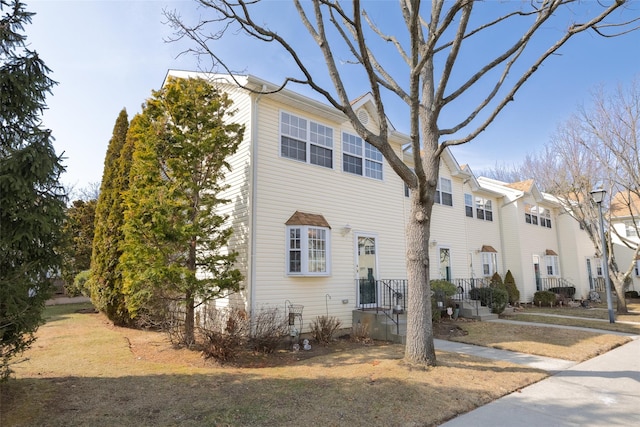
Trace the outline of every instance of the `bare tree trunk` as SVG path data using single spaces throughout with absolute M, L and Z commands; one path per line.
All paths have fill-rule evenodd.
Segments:
M 407 335 L 405 353 L 405 361 L 411 364 L 426 364 L 432 366 L 436 364 L 436 360 L 432 329 L 431 291 L 429 281 L 429 260 L 428 249 L 430 218 L 425 207 L 420 201 L 419 195 L 415 191 L 411 198 L 411 216 L 408 222 L 406 233 L 407 237 L 407 275 L 409 287 L 408 298 Z
M 436 365 L 435 348 L 433 338 L 431 292 L 429 268 L 430 264 L 429 253 L 429 246 L 431 219 L 436 184 L 438 179 L 439 157 L 428 148 L 435 145 L 426 145 L 423 151 L 422 172 L 424 177 L 417 191 L 411 191 L 411 214 L 408 221 L 406 233 L 407 241 L 407 275 L 409 287 L 408 297 L 407 336 L 405 352 L 405 362 L 412 364 L 424 364 L 432 366 Z
M 195 342 L 195 298 L 192 290 L 188 289 L 185 293 L 185 333 L 184 337 L 186 346 L 192 346 Z M 196 272 L 196 249 L 197 241 L 195 237 L 190 240 L 188 264 L 188 269 L 195 274 Z
M 190 347 L 195 343 L 195 324 L 194 320 L 195 316 L 195 304 L 193 295 L 191 291 L 187 291 L 185 295 L 185 313 L 184 336 L 184 344 Z
M 619 314 L 628 314 L 628 309 L 624 292 L 624 280 L 621 280 L 617 277 L 611 278 L 611 282 L 615 291 L 617 296 L 616 301 L 616 312 Z

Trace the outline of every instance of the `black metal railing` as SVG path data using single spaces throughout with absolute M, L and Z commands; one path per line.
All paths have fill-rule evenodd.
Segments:
M 553 292 L 557 294 L 564 295 L 565 297 L 573 299 L 576 292 L 576 288 L 575 285 L 566 279 L 562 278 L 556 278 L 551 277 L 547 278 L 541 278 L 537 279 L 537 291 L 549 291 Z
M 472 297 L 473 289 L 487 287 L 489 286 L 490 282 L 488 278 L 469 278 L 465 279 L 453 279 L 452 282 L 457 287 L 457 291 L 453 298 L 454 300 L 459 301 L 469 300 L 473 299 Z
M 376 313 L 384 313 L 388 318 L 394 322 L 399 333 L 399 315 L 406 313 L 407 295 L 407 279 L 383 279 L 379 280 L 369 279 L 356 279 L 356 283 L 359 296 L 359 310 L 375 309 Z

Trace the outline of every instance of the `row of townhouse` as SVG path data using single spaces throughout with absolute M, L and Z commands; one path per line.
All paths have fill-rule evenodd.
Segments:
M 232 169 L 226 178 L 229 188 L 226 197 L 233 201 L 225 207 L 235 231 L 230 244 L 240 253 L 239 265 L 244 277 L 243 291 L 234 298 L 252 314 L 264 307 L 304 306 L 302 315 L 307 321 L 321 315 L 336 316 L 346 328 L 352 325 L 352 310 L 376 306 L 381 295 L 363 291 L 361 284 L 379 280 L 405 280 L 405 226 L 409 208 L 408 192 L 402 181 L 386 163 L 379 151 L 358 137 L 346 118 L 334 108 L 289 90 L 262 95 L 239 88 L 225 76 L 170 70 L 167 75 L 180 78 L 203 77 L 222 87 L 233 99 L 237 112 L 233 120 L 246 126 L 245 139 L 236 153 L 229 159 Z M 530 301 L 535 291 L 563 281 L 577 287 L 577 297 L 587 297 L 594 276 L 601 274 L 592 244 L 571 217 L 563 213 L 556 199 L 540 192 L 533 181 L 510 184 L 475 176 L 469 167 L 461 167 L 448 149 L 443 153 L 429 245 L 431 278 L 473 282 L 511 271 L 524 301 Z M 377 126 L 370 97 L 362 96 L 353 105 L 361 122 L 374 130 Z M 263 92 L 277 89 L 272 83 L 249 75 L 236 77 L 242 85 Z M 389 139 L 397 153 L 410 159 L 403 150 L 409 142 L 409 136 L 393 130 Z

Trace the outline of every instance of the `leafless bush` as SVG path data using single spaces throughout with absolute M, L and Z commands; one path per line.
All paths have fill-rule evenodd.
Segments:
M 334 333 L 339 329 L 342 324 L 340 320 L 335 317 L 322 316 L 318 316 L 311 324 L 311 334 L 314 339 L 319 343 L 328 344 L 332 341 Z
M 221 362 L 225 362 L 234 360 L 246 345 L 249 328 L 249 320 L 245 311 L 233 308 L 223 309 L 209 308 L 206 312 L 205 320 L 198 329 L 199 335 L 203 341 L 202 347 L 205 358 L 213 358 Z
M 265 353 L 272 353 L 283 342 L 283 337 L 287 335 L 288 329 L 288 325 L 284 317 L 277 308 L 263 308 L 256 314 L 254 326 L 250 338 L 250 344 L 253 350 Z
M 358 323 L 353 324 L 352 329 L 351 340 L 355 342 L 366 343 L 371 343 L 372 341 L 369 334 L 369 325 L 361 322 L 356 322 Z

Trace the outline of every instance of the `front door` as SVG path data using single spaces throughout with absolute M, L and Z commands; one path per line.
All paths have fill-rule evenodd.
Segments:
M 540 261 L 539 256 L 535 255 L 533 257 L 533 263 L 535 278 L 536 286 L 536 290 L 538 291 L 542 290 L 541 276 L 540 273 Z
M 372 308 L 376 307 L 378 299 L 378 291 L 377 282 L 378 278 L 377 271 L 377 239 L 374 235 L 360 234 L 356 234 L 356 270 L 358 286 L 358 305 L 361 307 L 367 307 Z
M 450 248 L 439 248 L 439 253 L 440 278 L 441 279 L 451 282 L 451 263 Z

